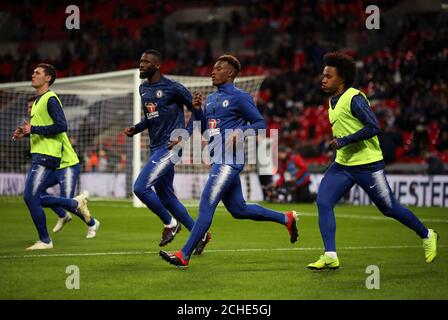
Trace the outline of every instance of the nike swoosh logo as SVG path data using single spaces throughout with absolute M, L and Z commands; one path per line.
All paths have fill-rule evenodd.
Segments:
M 176 225 L 178 226 L 173 229 L 175 230 L 171 230 L 172 237 L 173 235 L 174 237 L 179 229 L 179 225 Z
M 210 175 L 213 177 L 217 177 L 219 175 L 212 175 L 214 174 Z
M 157 164 L 157 162 L 153 160 L 152 159 L 152 163 Z
M 374 188 L 376 185 L 376 184 L 372 186 L 369 186 L 370 189 Z
M 337 121 L 336 119 L 335 121 L 331 123 L 331 127 L 333 127 L 333 126 Z

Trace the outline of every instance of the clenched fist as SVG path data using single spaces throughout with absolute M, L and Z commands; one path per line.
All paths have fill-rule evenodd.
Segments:
M 135 133 L 135 128 L 133 127 L 130 127 L 126 128 L 123 130 L 124 134 L 125 134 L 129 137 L 132 137 Z
M 202 106 L 202 102 L 203 96 L 201 92 L 196 91 L 196 92 L 193 93 L 193 99 L 192 103 L 195 110 L 197 110 L 201 108 Z

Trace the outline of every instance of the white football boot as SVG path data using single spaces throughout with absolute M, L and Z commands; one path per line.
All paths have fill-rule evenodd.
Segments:
M 52 231 L 55 233 L 61 231 L 65 224 L 71 221 L 72 219 L 71 215 L 67 212 L 65 217 L 61 218 L 58 218 L 57 222 L 55 226 Z
M 53 244 L 51 240 L 48 244 L 39 240 L 33 245 L 27 248 L 26 250 L 38 250 L 47 249 L 51 249 L 53 248 Z
M 96 219 L 94 219 L 95 223 L 93 226 L 89 226 L 88 229 L 88 231 L 86 237 L 88 239 L 95 238 L 96 236 L 96 234 L 100 226 L 100 222 Z

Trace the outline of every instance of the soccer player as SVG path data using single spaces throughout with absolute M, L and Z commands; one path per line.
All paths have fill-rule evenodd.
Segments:
M 170 142 L 170 136 L 174 129 L 185 128 L 184 105 L 195 114 L 192 104 L 192 97 L 189 91 L 180 83 L 168 79 L 161 74 L 160 69 L 162 62 L 162 55 L 158 50 L 150 49 L 143 53 L 140 60 L 140 78 L 145 80 L 139 88 L 144 116 L 143 120 L 136 125 L 124 129 L 124 133 L 130 137 L 148 128 L 150 143 L 150 157 L 134 184 L 134 192 L 141 201 L 160 218 L 164 225 L 162 236 L 159 246 L 164 246 L 171 242 L 180 230 L 182 224 L 189 230 L 193 229 L 194 221 L 186 209 L 175 195 L 173 184 L 175 163 L 174 158 L 175 153 L 172 148 L 180 141 Z M 210 233 L 204 232 L 203 237 L 196 250 L 195 254 L 201 254 L 205 246 L 211 239 Z
M 206 101 L 205 112 L 202 116 L 201 130 L 205 131 L 208 126 L 207 134 L 210 138 L 208 147 L 212 147 L 211 151 L 212 164 L 208 180 L 201 195 L 198 217 L 188 240 L 182 250 L 174 253 L 160 251 L 161 257 L 166 261 L 179 267 L 186 267 L 189 263 L 190 257 L 196 244 L 200 241 L 202 236 L 210 227 L 216 207 L 220 200 L 235 219 L 249 219 L 257 221 L 270 221 L 285 225 L 289 233 L 291 243 L 296 242 L 298 237 L 297 223 L 298 215 L 295 211 L 290 211 L 285 214 L 268 209 L 255 204 L 246 204 L 243 196 L 239 174 L 244 166 L 244 161 L 238 158 L 238 152 L 232 152 L 241 140 L 242 136 L 232 129 L 239 129 L 247 134 L 247 128 L 255 134 L 260 129 L 266 129 L 265 122 L 257 108 L 250 94 L 234 86 L 234 80 L 241 68 L 239 60 L 230 54 L 219 57 L 213 68 L 211 76 L 213 85 L 217 87 L 217 91 L 207 96 Z M 193 101 L 194 108 L 201 113 L 202 95 L 196 94 Z M 232 133 L 226 137 L 226 129 L 231 129 Z
M 327 53 L 324 58 L 325 66 L 323 70 L 322 90 L 330 95 L 329 104 L 329 118 L 334 138 L 329 143 L 329 147 L 336 150 L 336 159 L 326 171 L 319 187 L 317 201 L 320 231 L 324 242 L 325 252 L 317 261 L 308 265 L 309 269 L 339 269 L 339 260 L 336 252 L 335 237 L 336 227 L 333 207 L 355 183 L 364 189 L 381 212 L 386 216 L 394 218 L 415 232 L 423 241 L 426 263 L 432 263 L 437 255 L 437 246 L 438 234 L 433 230 L 427 229 L 417 217 L 409 210 L 401 205 L 395 198 L 387 181 L 384 170 L 385 166 L 377 135 L 380 131 L 376 118 L 364 93 L 352 87 L 356 74 L 355 64 L 352 58 L 339 52 Z
M 75 193 L 77 183 L 80 170 L 79 160 L 77 155 L 68 139 L 63 139 L 61 162 L 59 168 L 48 178 L 46 189 L 58 184 L 60 188 L 60 196 L 64 198 L 73 198 Z M 65 211 L 63 207 L 53 207 L 51 208 L 59 217 L 53 231 L 56 233 L 62 230 L 65 224 L 73 220 L 68 210 L 83 220 L 88 225 L 88 230 L 86 238 L 90 239 L 95 237 L 100 224 L 98 220 L 92 217 L 87 222 L 81 213 L 68 207 Z M 44 207 L 51 206 L 53 198 L 45 191 L 43 191 L 41 199 L 41 205 Z M 36 97 L 32 96 L 28 98 L 28 112 L 30 115 Z M 23 137 L 23 132 L 18 132 L 16 139 Z
M 56 80 L 56 70 L 52 65 L 41 63 L 34 70 L 32 76 L 32 85 L 35 89 L 36 99 L 31 110 L 30 123 L 24 122 L 23 127 L 16 128 L 13 137 L 13 141 L 21 136 L 30 134 L 30 139 L 32 162 L 25 183 L 24 200 L 30 212 L 39 235 L 39 240 L 33 245 L 26 249 L 30 250 L 49 249 L 53 248 L 53 243 L 47 231 L 45 214 L 42 207 L 41 197 L 48 186 L 48 182 L 61 163 L 64 140 L 68 140 L 67 133 L 67 125 L 61 102 L 55 93 L 48 89 Z M 73 199 L 51 196 L 46 199 L 47 205 L 54 207 L 62 207 L 80 211 L 87 222 L 90 216 L 85 195 L 79 195 Z

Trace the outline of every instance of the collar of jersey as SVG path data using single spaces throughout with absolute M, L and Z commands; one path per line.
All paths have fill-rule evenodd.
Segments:
M 233 89 L 235 87 L 234 83 L 228 83 L 218 86 L 218 91 L 227 91 Z
M 149 83 L 147 79 L 146 78 L 142 84 L 142 85 L 149 87 L 157 85 L 162 83 L 167 79 L 162 75 L 161 74 L 160 80 L 157 82 L 153 83 Z
M 334 109 L 339 99 L 348 89 L 347 87 L 342 93 L 338 95 L 331 98 L 332 109 Z

